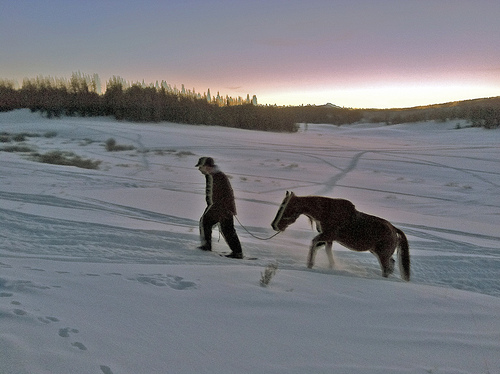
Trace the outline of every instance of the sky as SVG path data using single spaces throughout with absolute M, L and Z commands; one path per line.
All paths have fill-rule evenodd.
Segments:
M 15 0 L 0 0 L 0 78 L 22 83 L 23 78 L 47 77 L 69 78 L 74 71 L 99 76 L 103 84 L 115 75 L 131 82 L 154 83 L 158 81 L 203 93 L 210 89 L 211 93 L 236 97 L 257 96 L 259 104 L 282 105 L 334 104 L 354 108 L 385 108 L 406 107 L 485 97 L 500 96 L 500 1 L 496 0 L 234 0 L 119 0 Z

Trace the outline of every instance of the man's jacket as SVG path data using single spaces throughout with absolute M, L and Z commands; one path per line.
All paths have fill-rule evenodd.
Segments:
M 205 210 L 205 214 L 209 213 L 218 218 L 227 218 L 236 214 L 236 209 L 233 190 L 227 176 L 216 167 L 211 174 L 205 175 L 206 179 L 206 195 L 207 209 Z

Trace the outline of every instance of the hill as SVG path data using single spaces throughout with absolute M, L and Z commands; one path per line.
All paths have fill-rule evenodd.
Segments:
M 473 128 L 456 129 L 455 122 L 427 122 L 407 125 L 359 124 L 351 126 L 311 125 L 295 133 L 277 133 L 171 123 L 138 124 L 106 117 L 63 117 L 51 120 L 25 109 L 0 113 L 0 131 L 8 142 L 0 144 L 0 222 L 0 373 L 5 374 L 49 373 L 54 374 L 220 373 L 269 374 L 402 374 L 441 373 L 492 374 L 500 367 L 500 302 L 498 213 L 500 208 L 498 160 L 500 132 Z M 334 244 L 335 267 L 329 270 L 325 251 L 319 251 L 314 269 L 306 269 L 307 248 L 315 234 L 305 216 L 272 240 L 257 240 L 239 224 L 235 225 L 246 255 L 258 258 L 251 261 L 230 259 L 195 249 L 199 244 L 198 221 L 205 207 L 205 179 L 194 166 L 200 156 L 211 156 L 232 179 L 239 219 L 250 232 L 265 239 L 273 233 L 270 225 L 287 190 L 303 195 L 316 194 L 350 199 L 359 210 L 386 218 L 405 232 L 409 239 L 412 264 L 411 282 L 402 282 L 398 273 L 383 279 L 377 259 L 369 253 L 356 253 Z M 47 154 L 54 151 L 100 162 L 97 169 L 42 163 L 30 153 Z M 260 286 L 261 275 L 271 263 L 279 269 L 266 288 Z M 228 251 L 225 242 L 213 240 L 215 252 Z

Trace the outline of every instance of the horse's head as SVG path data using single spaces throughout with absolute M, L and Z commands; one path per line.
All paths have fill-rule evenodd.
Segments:
M 275 218 L 271 224 L 272 228 L 276 231 L 283 231 L 291 224 L 295 222 L 301 213 L 294 208 L 293 201 L 295 194 L 287 191 L 286 195 L 279 209 Z

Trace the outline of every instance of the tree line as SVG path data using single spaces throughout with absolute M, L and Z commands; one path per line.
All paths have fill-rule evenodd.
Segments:
M 362 116 L 365 121 L 374 122 L 383 122 L 390 124 L 408 123 L 432 120 L 443 122 L 450 120 L 464 120 L 468 121 L 471 127 L 481 127 L 487 129 L 493 129 L 500 128 L 500 97 L 487 98 L 459 101 L 433 105 L 402 109 L 368 110 L 363 110 Z
M 14 82 L 0 79 L 0 111 L 26 108 L 40 112 L 47 117 L 74 116 L 112 116 L 119 120 L 142 122 L 157 122 L 164 121 L 180 123 L 212 125 L 264 131 L 293 132 L 298 130 L 297 123 L 323 123 L 337 125 L 349 124 L 361 121 L 393 124 L 434 120 L 441 121 L 459 119 L 466 119 L 472 126 L 491 129 L 500 127 L 500 97 L 462 101 L 429 106 L 399 109 L 362 109 L 342 108 L 331 104 L 319 106 L 314 105 L 281 107 L 256 105 L 255 101 L 226 98 L 217 97 L 210 99 L 210 94 L 202 96 L 191 91 L 173 89 L 165 83 L 153 85 L 147 85 L 139 83 L 130 84 L 120 77 L 114 76 L 107 82 L 105 94 L 101 94 L 99 77 L 95 74 L 91 76 L 74 72 L 70 80 L 46 77 L 23 80 L 22 88 L 16 89 Z
M 163 121 L 190 124 L 214 125 L 264 131 L 295 132 L 298 128 L 295 120 L 291 114 L 279 107 L 254 105 L 250 102 L 226 98 L 228 105 L 221 105 L 219 98 L 210 103 L 206 98 L 199 95 L 184 94 L 180 91 L 170 90 L 164 85 L 127 84 L 122 78 L 114 76 L 107 82 L 105 94 L 98 94 L 100 84 L 96 75 L 90 76 L 75 72 L 70 80 L 47 77 L 39 77 L 32 79 L 24 79 L 21 88 L 16 89 L 14 82 L 0 79 L 0 111 L 28 108 L 33 112 L 40 112 L 48 118 L 64 116 L 112 116 L 119 120 L 125 120 L 139 122 L 158 122 Z

